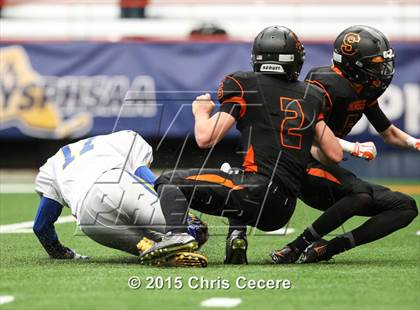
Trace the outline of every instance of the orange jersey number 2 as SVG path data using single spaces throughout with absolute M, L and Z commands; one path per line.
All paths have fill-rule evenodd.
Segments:
M 280 110 L 284 113 L 282 121 L 280 127 L 280 137 L 281 145 L 288 148 L 301 149 L 302 139 L 302 134 L 298 133 L 301 129 L 304 123 L 304 113 L 301 106 L 299 100 L 291 98 L 284 97 L 280 97 Z

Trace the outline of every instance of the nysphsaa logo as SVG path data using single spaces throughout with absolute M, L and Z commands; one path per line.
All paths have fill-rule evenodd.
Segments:
M 0 49 L 0 130 L 15 127 L 25 134 L 30 136 L 59 139 L 69 137 L 78 137 L 88 132 L 92 126 L 92 118 L 90 114 L 86 113 L 78 113 L 66 118 L 63 117 L 55 104 L 47 99 L 43 78 L 33 69 L 25 50 L 18 45 Z
M 90 131 L 95 118 L 107 118 L 111 122 L 116 121 L 121 118 L 154 118 L 157 114 L 155 80 L 149 75 L 138 75 L 132 79 L 124 75 L 95 75 L 77 76 L 73 75 L 55 76 L 42 76 L 33 68 L 27 53 L 21 46 L 11 46 L 0 49 L 0 129 L 18 128 L 25 135 L 42 138 L 58 139 L 67 138 L 74 138 L 84 135 Z M 134 102 L 124 104 L 124 99 L 129 89 L 140 93 L 140 98 Z

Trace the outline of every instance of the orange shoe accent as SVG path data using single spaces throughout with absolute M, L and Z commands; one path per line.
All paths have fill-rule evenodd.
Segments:
M 201 175 L 195 175 L 187 177 L 186 179 L 190 180 L 207 182 L 212 183 L 220 184 L 221 185 L 230 188 L 234 190 L 239 190 L 243 189 L 243 187 L 235 184 L 229 179 L 213 174 L 203 174 Z
M 308 169 L 307 170 L 307 174 L 318 177 L 323 178 L 335 183 L 340 184 L 342 183 L 335 177 L 332 174 L 325 170 L 318 168 L 310 168 Z
M 324 246 L 314 247 L 314 251 L 319 255 L 323 254 L 323 252 L 325 252 L 327 246 L 325 244 Z

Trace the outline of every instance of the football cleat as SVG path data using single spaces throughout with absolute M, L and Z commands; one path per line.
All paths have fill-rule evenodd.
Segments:
M 147 251 L 148 250 L 153 246 L 156 242 L 152 240 L 147 238 L 148 237 L 143 237 L 137 245 L 137 249 L 138 249 L 140 254 Z
M 300 254 L 298 250 L 294 247 L 290 245 L 286 245 L 286 246 L 281 249 L 282 250 L 277 250 L 273 251 L 270 255 L 274 264 L 288 264 L 295 263 L 299 258 Z
M 224 264 L 248 264 L 247 257 L 247 253 L 246 255 L 248 243 L 247 241 L 245 232 L 237 230 L 234 230 L 226 240 L 226 248 Z
M 193 237 L 186 233 L 175 234 L 169 233 L 164 235 L 160 241 L 156 242 L 149 240 L 142 239 L 137 246 L 140 252 L 139 260 L 141 264 L 154 265 L 162 260 L 164 261 L 168 258 L 175 255 L 179 252 L 192 252 L 198 248 L 198 244 Z
M 297 261 L 297 263 L 302 264 L 310 263 L 314 263 L 322 261 L 327 261 L 331 259 L 331 257 L 326 255 L 326 253 L 328 242 L 327 240 L 322 239 L 313 243 L 305 249 L 306 250 L 302 253 Z
M 190 214 L 189 212 L 187 220 L 188 226 L 187 228 L 189 236 L 190 234 L 196 240 L 198 244 L 198 248 L 200 248 L 206 243 L 209 238 L 208 227 L 206 223 L 191 213 Z
M 207 267 L 208 261 L 207 257 L 199 253 L 193 252 L 178 252 L 176 254 L 166 258 L 163 261 L 158 259 L 154 261 L 154 266 L 171 267 L 194 267 L 203 268 Z

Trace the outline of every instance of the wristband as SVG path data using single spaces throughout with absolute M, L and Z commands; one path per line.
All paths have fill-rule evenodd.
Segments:
M 354 152 L 356 144 L 342 139 L 338 139 L 341 146 L 344 152 L 350 153 L 350 154 Z
M 410 138 L 407 138 L 406 142 L 408 146 L 414 148 L 412 149 L 416 149 L 418 148 L 417 144 L 419 143 L 419 140 L 413 137 L 408 137 Z

